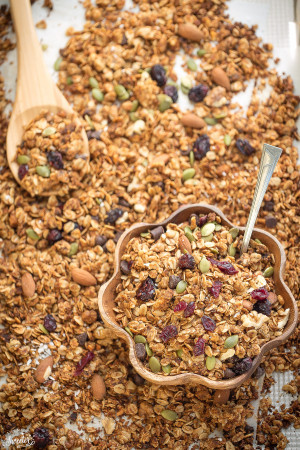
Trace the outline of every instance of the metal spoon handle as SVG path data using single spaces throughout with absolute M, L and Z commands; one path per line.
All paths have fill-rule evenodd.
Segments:
M 253 200 L 249 216 L 245 230 L 244 236 L 241 248 L 241 254 L 247 251 L 252 233 L 262 201 L 268 186 L 276 165 L 280 156 L 282 152 L 282 149 L 272 146 L 268 144 L 264 144 L 262 154 L 259 172 Z

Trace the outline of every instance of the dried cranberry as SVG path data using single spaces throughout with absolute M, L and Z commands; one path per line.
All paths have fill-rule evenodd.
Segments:
M 153 280 L 149 277 L 145 280 L 144 280 L 138 289 L 136 295 L 136 297 L 140 300 L 144 302 L 153 299 L 155 295 L 155 284 Z
M 73 411 L 70 415 L 69 418 L 71 423 L 74 423 L 76 421 L 77 417 L 77 413 Z
M 236 142 L 236 146 L 241 153 L 246 156 L 250 156 L 251 154 L 255 152 L 255 150 L 250 144 L 248 140 L 244 139 L 237 139 Z
M 81 347 L 85 347 L 84 346 L 88 338 L 88 336 L 86 332 L 82 333 L 81 334 L 76 336 L 76 338 L 78 342 L 78 343 Z
M 157 85 L 159 86 L 163 86 L 166 84 L 167 80 L 166 72 L 163 66 L 159 64 L 155 64 L 151 69 L 150 71 L 150 75 L 153 80 L 156 81 Z
M 181 277 L 180 276 L 172 275 L 169 278 L 169 282 L 168 284 L 170 289 L 175 289 L 177 285 L 181 280 Z
M 200 160 L 205 157 L 205 156 L 210 149 L 210 144 L 209 137 L 205 134 L 203 135 L 198 137 L 194 143 L 193 146 L 194 155 L 196 160 Z
M 251 297 L 256 300 L 264 300 L 268 298 L 269 293 L 264 287 L 260 287 L 262 288 L 254 289 L 251 293 Z
M 178 267 L 181 269 L 193 269 L 195 266 L 195 260 L 193 256 L 187 253 L 180 256 L 178 262 Z
M 124 211 L 123 210 L 119 208 L 114 208 L 116 209 L 111 209 L 108 213 L 106 218 L 104 219 L 104 223 L 109 224 L 115 224 L 115 223 L 124 213 Z
M 200 356 L 198 355 L 204 354 L 205 350 L 205 345 L 206 341 L 202 338 L 200 337 L 196 342 L 193 351 L 195 356 Z
M 74 374 L 74 376 L 77 376 L 81 374 L 84 368 L 94 357 L 94 353 L 90 351 L 88 351 L 86 355 L 82 357 L 80 361 L 77 364 Z
M 269 211 L 273 211 L 274 209 L 274 202 L 272 201 L 266 201 L 263 207 L 264 210 Z
M 52 245 L 62 239 L 62 233 L 57 229 L 53 229 L 51 230 L 50 230 L 47 236 L 47 239 L 50 245 Z
M 226 368 L 224 372 L 223 378 L 225 379 L 229 379 L 235 377 L 235 375 L 236 375 L 234 371 L 229 368 Z
M 175 306 L 173 310 L 175 311 L 173 312 L 179 312 L 185 310 L 187 307 L 187 303 L 183 300 L 181 301 L 176 305 Z
M 18 176 L 20 180 L 22 180 L 28 172 L 29 170 L 29 168 L 27 164 L 23 164 L 19 166 L 18 171 Z
M 199 227 L 201 227 L 205 224 L 207 223 L 208 217 L 209 216 L 206 215 L 199 217 Z
M 271 315 L 271 310 L 272 306 L 268 299 L 264 299 L 266 300 L 257 301 L 253 306 L 253 310 L 257 311 L 259 313 L 269 316 Z
M 209 89 L 208 86 L 201 84 L 198 85 L 190 89 L 188 96 L 189 100 L 193 102 L 200 102 L 204 99 L 207 94 Z
M 164 87 L 164 93 L 170 97 L 171 97 L 174 103 L 177 102 L 178 98 L 178 92 L 176 87 L 171 85 L 168 85 Z
M 45 327 L 47 331 L 52 332 L 56 330 L 57 326 L 56 320 L 51 314 L 47 314 L 44 319 L 44 327 Z
M 178 335 L 178 331 L 176 326 L 174 325 L 167 325 L 162 331 L 160 335 L 161 340 L 165 343 L 166 343 L 172 338 L 177 336 Z
M 218 280 L 217 280 L 215 281 L 214 281 L 212 286 L 209 289 L 210 294 L 215 298 L 217 299 L 220 293 L 222 286 L 222 282 Z
M 47 447 L 47 446 L 50 442 L 50 434 L 47 428 L 39 427 L 33 431 L 33 435 L 32 435 L 34 442 L 34 447 L 37 449 L 43 449 Z
M 252 359 L 249 357 L 245 357 L 247 358 L 240 359 L 234 366 L 232 370 L 234 371 L 236 375 L 240 375 L 248 371 L 252 366 Z
M 214 260 L 213 258 L 207 257 L 207 258 L 212 264 L 217 266 L 220 270 L 222 272 L 225 274 L 229 275 L 233 275 L 239 272 L 238 271 L 238 270 L 234 268 L 234 267 L 230 262 L 226 261 L 222 261 Z
M 122 260 L 120 264 L 120 268 L 122 273 L 128 275 L 130 273 L 132 265 L 133 265 L 133 261 L 130 261 Z
M 187 307 L 184 312 L 184 317 L 187 318 L 193 315 L 195 310 L 196 305 L 195 302 L 190 302 L 187 306 Z
M 52 151 L 47 153 L 47 159 L 50 165 L 56 169 L 59 170 L 64 168 L 64 165 L 61 153 L 57 151 Z
M 201 320 L 203 326 L 206 331 L 214 331 L 216 327 L 215 321 L 207 316 L 203 316 Z
M 265 219 L 265 223 L 266 227 L 271 228 L 275 228 L 277 224 L 277 219 L 273 216 L 267 216 Z
M 263 375 L 265 374 L 265 370 L 263 366 L 260 365 L 255 371 L 252 375 L 252 378 L 258 379 Z

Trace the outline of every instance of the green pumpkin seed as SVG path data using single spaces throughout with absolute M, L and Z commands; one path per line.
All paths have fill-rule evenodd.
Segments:
M 237 336 L 239 335 L 232 335 L 226 339 L 224 344 L 224 348 L 230 349 L 236 346 L 238 342 L 239 337 Z
M 179 282 L 176 287 L 176 292 L 179 294 L 183 293 L 186 289 L 187 285 L 187 282 L 183 280 L 179 281 Z
M 130 327 L 126 327 L 124 328 L 127 333 L 132 337 L 133 337 L 133 334 L 129 328 Z
M 138 115 L 134 112 L 130 112 L 129 115 L 131 121 L 135 122 L 139 119 Z
M 266 278 L 270 277 L 272 276 L 274 272 L 274 268 L 273 267 L 269 267 L 263 272 L 263 276 Z
M 192 87 L 192 79 L 188 76 L 184 76 L 181 80 L 181 89 L 183 93 L 187 95 Z
M 90 117 L 86 114 L 85 116 L 84 114 L 84 118 L 88 124 L 91 128 L 93 130 L 95 129 L 94 125 Z
M 215 224 L 215 231 L 220 231 L 222 227 L 222 225 L 218 223 L 214 222 Z
M 199 268 L 202 274 L 204 274 L 208 272 L 210 268 L 210 262 L 205 258 L 207 257 L 203 257 L 200 262 L 199 264 Z
M 167 374 L 170 374 L 171 370 L 171 365 L 169 364 L 165 366 L 162 366 L 162 371 Z
M 170 78 L 167 82 L 167 85 L 170 85 L 176 87 L 178 90 L 178 84 L 174 81 L 171 79 Z
M 192 59 L 190 59 L 187 61 L 187 65 L 189 69 L 193 71 L 197 71 L 197 66 L 196 62 Z
M 72 256 L 76 254 L 78 251 L 78 247 L 79 247 L 77 242 L 72 242 L 74 243 L 71 243 L 69 252 L 68 256 Z
M 205 49 L 198 49 L 197 51 L 197 55 L 200 57 L 204 56 L 207 52 Z
M 23 165 L 23 164 L 27 164 L 30 160 L 30 157 L 26 155 L 18 155 L 17 159 L 17 163 Z
M 50 127 L 45 128 L 42 133 L 42 136 L 47 137 L 52 135 L 56 133 L 56 128 L 50 126 Z
M 162 417 L 167 420 L 172 421 L 176 421 L 178 418 L 178 416 L 176 412 L 171 410 L 163 410 L 161 413 Z
M 182 349 L 178 349 L 176 352 L 177 356 L 180 358 L 181 358 L 183 354 L 183 350 Z
M 259 239 L 255 239 L 255 242 L 259 244 L 263 244 L 262 243 Z
M 129 93 L 123 85 L 116 85 L 114 88 L 115 91 L 117 95 L 118 99 L 123 101 L 128 99 L 130 95 L 129 94 Z
M 225 112 L 221 112 L 217 114 L 214 114 L 214 118 L 217 120 L 220 120 L 226 117 L 227 115 L 227 113 Z
M 49 335 L 49 334 L 48 330 L 43 326 L 45 325 L 39 324 L 39 328 L 44 334 Z
M 163 112 L 170 108 L 173 102 L 172 98 L 165 94 L 159 94 L 158 96 L 159 106 L 159 108 L 158 106 L 160 112 Z
M 92 94 L 93 98 L 99 102 L 102 102 L 104 98 L 104 96 L 100 89 L 96 88 L 93 88 L 92 90 Z
M 59 71 L 60 69 L 61 64 L 63 60 L 63 58 L 62 57 L 58 57 L 54 64 L 54 69 L 55 71 Z
M 46 44 L 42 44 L 41 47 L 43 51 L 46 51 L 48 49 L 48 45 Z
M 73 83 L 73 81 L 71 77 L 67 77 L 66 82 L 67 85 L 72 85 Z
M 211 242 L 213 239 L 213 233 L 210 234 L 210 235 L 203 237 L 202 238 L 204 242 Z
M 189 154 L 189 159 L 191 167 L 195 166 L 194 165 L 195 160 L 195 156 L 193 151 L 192 150 Z
M 149 366 L 152 372 L 156 373 L 160 371 L 161 369 L 161 365 L 159 361 L 156 357 L 152 356 L 149 360 Z
M 141 335 L 137 335 L 134 337 L 134 341 L 137 343 L 141 343 L 146 344 L 146 342 L 147 342 L 145 337 Z
M 146 352 L 149 357 L 151 357 L 153 354 L 152 350 L 150 348 L 148 343 L 146 343 L 145 346 Z
M 236 253 L 236 247 L 234 247 L 233 243 L 229 245 L 228 252 L 229 256 L 234 257 Z
M 227 147 L 228 146 L 231 144 L 231 140 L 232 140 L 230 135 L 226 134 L 224 137 L 224 143 Z
M 210 248 L 210 251 L 215 254 L 218 254 L 219 253 L 218 249 L 214 248 Z
M 131 110 L 131 112 L 135 112 L 138 108 L 139 104 L 139 101 L 137 100 L 133 100 Z
M 139 234 L 141 235 L 140 236 L 144 238 L 150 238 L 151 236 L 150 232 L 143 232 Z
M 206 117 L 205 116 L 204 121 L 205 121 L 207 125 L 213 126 L 213 125 L 217 124 L 217 122 L 214 118 Z
M 47 166 L 36 166 L 36 170 L 37 174 L 44 178 L 49 178 L 50 176 L 50 168 Z
M 40 239 L 39 235 L 33 230 L 34 229 L 28 228 L 26 231 L 27 236 L 31 239 L 35 240 L 39 240 Z
M 97 88 L 97 89 L 99 88 L 99 84 L 97 80 L 93 77 L 90 77 L 89 80 L 89 84 L 91 87 L 92 88 Z
M 229 231 L 229 232 L 231 235 L 234 240 L 238 235 L 239 233 L 239 229 L 237 228 L 231 228 Z
M 216 360 L 214 356 L 208 356 L 206 359 L 206 366 L 208 370 L 213 370 L 215 366 L 216 362 Z
M 189 239 L 190 243 L 191 242 L 196 240 L 190 228 L 191 227 L 186 226 L 184 229 L 185 236 Z
M 208 236 L 212 233 L 214 232 L 215 228 L 215 224 L 211 222 L 207 223 L 201 228 L 201 234 L 203 237 Z
M 182 177 L 183 181 L 186 181 L 194 177 L 195 175 L 195 169 L 193 168 L 188 168 L 183 171 L 183 173 Z

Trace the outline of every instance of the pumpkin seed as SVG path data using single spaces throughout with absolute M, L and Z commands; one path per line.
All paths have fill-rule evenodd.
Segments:
M 114 88 L 115 91 L 118 97 L 118 99 L 123 101 L 128 99 L 130 95 L 129 94 L 129 93 L 123 85 L 116 85 Z
M 42 136 L 47 137 L 52 135 L 56 133 L 56 128 L 50 126 L 50 127 L 45 128 L 42 133 Z
M 151 237 L 150 232 L 143 232 L 139 234 L 141 235 L 140 236 L 144 238 L 150 238 Z
M 194 165 L 195 160 L 195 156 L 193 151 L 192 150 L 189 154 L 189 159 L 191 167 L 195 166 Z
M 66 81 L 67 85 L 72 85 L 73 83 L 73 81 L 71 77 L 67 77 Z
M 92 90 L 92 94 L 93 98 L 99 102 L 102 102 L 104 98 L 104 96 L 100 89 L 96 88 L 93 88 Z
M 233 335 L 229 337 L 225 340 L 224 346 L 225 348 L 230 349 L 236 346 L 238 342 L 239 337 L 237 336 L 239 335 Z
M 239 233 L 239 229 L 237 228 L 231 228 L 229 231 L 229 232 L 231 235 L 234 240 L 238 235 Z
M 205 121 L 207 125 L 213 126 L 213 125 L 217 124 L 217 122 L 214 118 L 206 117 L 205 116 L 204 121 Z
M 173 421 L 177 420 L 178 418 L 178 416 L 176 412 L 171 410 L 163 410 L 161 413 L 162 417 L 166 419 L 166 420 Z
M 218 249 L 214 248 L 210 248 L 210 251 L 215 254 L 218 254 L 219 253 Z
M 196 62 L 192 59 L 190 59 L 187 61 L 187 65 L 189 69 L 193 71 L 197 71 L 197 66 Z
M 181 80 L 181 89 L 183 93 L 187 95 L 192 87 L 192 79 L 188 76 L 184 76 Z
M 132 337 L 133 337 L 133 334 L 129 328 L 130 327 L 126 327 L 124 328 L 127 333 Z
M 31 239 L 35 240 L 39 240 L 40 239 L 39 235 L 33 230 L 34 229 L 28 228 L 26 231 L 27 236 Z
M 228 252 L 229 256 L 234 257 L 236 253 L 236 247 L 234 247 L 233 243 L 229 245 Z
M 165 366 L 162 366 L 162 371 L 167 374 L 170 374 L 171 370 L 171 365 L 169 364 Z
M 231 144 L 231 140 L 232 140 L 230 135 L 226 134 L 224 137 L 224 143 L 227 147 L 228 146 Z
M 172 98 L 165 94 L 159 94 L 158 96 L 159 106 L 158 108 L 160 112 L 163 112 L 170 108 L 173 102 Z
M 185 236 L 189 239 L 190 243 L 191 242 L 196 240 L 190 228 L 191 227 L 186 226 L 184 229 Z
M 262 243 L 259 239 L 255 239 L 255 242 L 259 244 L 263 244 Z
M 217 120 L 220 120 L 226 117 L 227 115 L 227 113 L 225 112 L 221 112 L 217 114 L 214 114 L 214 118 Z
M 215 224 L 211 222 L 207 223 L 201 228 L 201 234 L 203 237 L 208 236 L 212 233 L 214 232 L 215 228 Z
M 135 122 L 139 119 L 138 115 L 134 112 L 130 112 L 129 115 L 131 121 Z
M 30 157 L 26 155 L 18 155 L 17 159 L 17 163 L 20 164 L 26 164 L 30 161 Z
M 41 47 L 43 51 L 46 51 L 48 49 L 48 45 L 46 44 L 42 44 Z
M 86 114 L 85 116 L 84 114 L 84 118 L 88 124 L 91 128 L 93 130 L 95 129 L 94 125 L 90 117 Z
M 220 231 L 222 227 L 222 225 L 218 223 L 214 222 L 215 224 L 215 231 Z
M 36 166 L 36 170 L 37 174 L 44 178 L 49 178 L 50 176 L 50 168 L 47 166 Z
M 49 335 L 50 334 L 46 328 L 43 326 L 45 325 L 39 324 L 39 328 L 44 334 Z
M 180 358 L 181 358 L 183 354 L 183 350 L 182 349 L 178 349 L 176 352 L 177 356 Z
M 200 57 L 204 56 L 207 52 L 205 49 L 198 49 L 197 51 L 197 55 Z
M 98 82 L 94 77 L 90 77 L 89 80 L 89 84 L 91 87 L 92 88 L 97 88 L 98 90 L 99 86 Z
M 146 342 L 147 342 L 145 337 L 141 335 L 137 335 L 134 337 L 134 341 L 137 343 L 141 343 L 146 344 Z
M 131 112 L 135 112 L 138 108 L 139 104 L 139 101 L 137 100 L 133 100 L 131 110 Z
M 213 370 L 215 366 L 216 362 L 216 360 L 214 356 L 207 356 L 206 361 L 206 368 L 209 370 Z
M 62 57 L 58 57 L 54 64 L 54 69 L 55 71 L 59 71 L 63 58 Z
M 200 262 L 199 264 L 199 268 L 202 274 L 204 274 L 208 272 L 210 268 L 210 262 L 205 258 L 207 257 L 203 257 Z
M 160 362 L 156 357 L 152 356 L 149 360 L 149 366 L 152 372 L 156 373 L 160 371 L 161 370 L 161 366 Z
M 145 346 L 146 352 L 149 357 L 152 357 L 153 353 L 151 349 L 150 348 L 148 343 L 146 343 Z
M 210 235 L 203 237 L 202 238 L 204 242 L 211 242 L 213 239 L 213 233 L 210 234 Z
M 185 290 L 187 286 L 187 282 L 183 280 L 179 281 L 179 282 L 176 287 L 176 292 L 179 294 L 183 293 Z
M 74 243 L 71 243 L 69 252 L 68 256 L 72 256 L 76 254 L 78 250 L 78 243 L 76 242 L 72 242 Z
M 272 276 L 274 272 L 274 268 L 273 267 L 269 267 L 263 272 L 263 276 L 266 278 L 270 277 Z
M 183 181 L 186 181 L 194 177 L 195 175 L 195 169 L 193 168 L 188 168 L 183 171 L 183 173 L 182 177 Z
M 167 82 L 167 85 L 170 85 L 176 87 L 178 90 L 178 84 L 174 81 L 171 79 L 170 78 Z

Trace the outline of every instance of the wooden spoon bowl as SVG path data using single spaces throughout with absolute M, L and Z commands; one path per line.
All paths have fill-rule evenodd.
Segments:
M 235 227 L 243 231 L 245 227 L 237 227 L 231 223 L 219 209 L 213 206 L 205 204 L 193 204 L 195 205 L 182 206 L 167 219 L 159 224 L 138 223 L 123 233 L 117 244 L 115 253 L 114 272 L 113 276 L 100 288 L 98 299 L 100 313 L 103 320 L 107 327 L 111 328 L 114 333 L 126 341 L 129 347 L 129 360 L 136 371 L 144 378 L 153 383 L 163 385 L 174 385 L 192 383 L 196 383 L 201 384 L 209 388 L 225 390 L 235 388 L 239 386 L 248 379 L 260 364 L 264 355 L 273 348 L 283 344 L 293 332 L 297 323 L 298 314 L 296 302 L 291 292 L 283 280 L 286 258 L 282 247 L 278 240 L 269 233 L 259 229 L 254 229 L 252 237 L 257 238 L 266 245 L 275 258 L 274 275 L 275 289 L 277 294 L 283 296 L 285 308 L 290 308 L 290 313 L 288 321 L 281 336 L 275 338 L 263 345 L 259 354 L 255 358 L 251 369 L 247 372 L 239 376 L 227 380 L 215 381 L 203 376 L 193 373 L 186 373 L 175 375 L 164 376 L 155 374 L 148 370 L 136 356 L 134 340 L 130 336 L 116 321 L 115 314 L 113 310 L 115 306 L 116 288 L 119 283 L 121 278 L 120 267 L 120 262 L 126 246 L 130 239 L 139 235 L 160 225 L 165 227 L 169 223 L 173 222 L 179 224 L 187 220 L 192 213 L 201 214 L 206 214 L 213 212 L 220 216 L 223 224 L 229 226 L 230 228 Z

